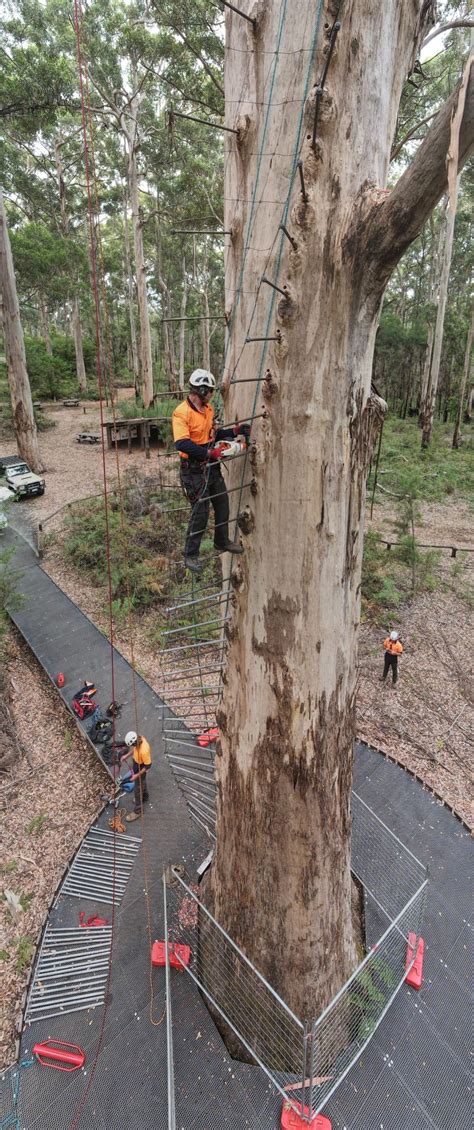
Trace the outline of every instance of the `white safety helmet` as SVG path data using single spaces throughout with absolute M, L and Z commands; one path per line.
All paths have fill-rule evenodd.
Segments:
M 199 368 L 193 371 L 189 379 L 189 383 L 191 388 L 197 391 L 202 388 L 213 391 L 216 387 L 216 382 L 212 373 L 204 369 Z
M 394 630 L 390 634 L 390 640 L 394 642 L 396 642 L 398 639 L 398 632 Z
M 131 748 L 136 744 L 137 740 L 137 733 L 133 731 L 128 731 L 125 736 L 125 743 L 127 747 Z

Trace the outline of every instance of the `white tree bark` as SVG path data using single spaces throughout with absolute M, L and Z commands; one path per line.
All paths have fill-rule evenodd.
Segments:
M 72 327 L 75 350 L 76 367 L 76 371 L 79 387 L 83 395 L 87 390 L 87 378 L 84 359 L 82 331 L 79 301 L 78 296 L 74 294 L 72 302 Z
M 226 123 L 240 135 L 226 134 L 225 228 L 234 232 L 226 263 L 226 312 L 232 321 L 225 373 L 227 420 L 267 412 L 252 428 L 255 450 L 240 505 L 246 552 L 233 572 L 235 616 L 228 630 L 229 650 L 219 722 L 217 848 L 205 892 L 220 921 L 300 1017 L 317 1014 L 353 968 L 356 958 L 351 918 L 350 815 L 357 645 L 366 473 L 385 406 L 371 391 L 372 359 L 378 316 L 386 280 L 445 188 L 450 105 L 434 124 L 432 137 L 404 184 L 387 197 L 385 185 L 401 90 L 427 26 L 429 9 L 423 0 L 347 2 L 322 101 L 316 149 L 311 146 L 316 83 L 322 71 L 329 30 L 339 9 L 335 0 L 325 1 L 299 147 L 295 146 L 318 0 L 292 0 L 284 26 L 278 24 L 285 5 L 266 3 L 257 34 L 236 14 L 227 12 Z M 231 376 L 251 378 L 268 367 L 271 374 L 264 391 L 248 384 L 231 387 Z M 297 156 L 303 160 L 307 205 L 292 174 Z M 281 342 L 246 344 L 246 338 L 275 334 L 279 329 Z M 296 251 L 277 229 L 283 218 L 297 243 Z M 261 282 L 263 274 L 286 290 L 283 297 Z M 232 472 L 230 486 L 239 484 L 242 464 Z M 460 160 L 468 148 L 463 131 Z M 288 215 L 284 203 L 290 185 Z
M 139 188 L 137 162 L 138 116 L 140 98 L 139 94 L 135 94 L 131 100 L 129 113 L 130 119 L 130 126 L 125 132 L 128 150 L 128 169 L 129 189 L 133 228 L 138 310 L 139 314 L 141 375 L 143 401 L 145 408 L 149 407 L 153 398 L 153 379 L 152 356 L 145 259 L 144 254 L 142 229 L 139 202 Z
M 452 447 L 455 449 L 459 448 L 461 441 L 461 425 L 464 402 L 468 378 L 470 371 L 472 374 L 472 367 L 473 361 L 472 354 L 472 350 L 474 330 L 474 306 L 472 307 L 470 325 L 466 342 L 466 347 L 464 360 L 463 373 L 459 395 L 454 432 L 453 434 Z
M 430 366 L 425 385 L 424 396 L 420 405 L 420 420 L 422 431 L 422 448 L 428 447 L 431 440 L 436 399 L 439 377 L 449 279 L 451 263 L 457 200 L 458 178 L 454 200 L 448 199 L 446 214 L 446 227 L 437 306 L 436 320 Z
M 131 261 L 130 248 L 130 241 L 128 221 L 128 205 L 126 188 L 124 189 L 123 200 L 123 219 L 124 241 L 125 275 L 126 295 L 129 319 L 130 347 L 131 363 L 136 397 L 138 398 L 140 394 L 140 377 L 135 316 L 134 299 L 134 284 Z
M 52 346 L 49 325 L 48 315 L 45 303 L 43 299 L 40 299 L 39 304 L 39 312 L 40 318 L 41 334 L 48 356 L 52 356 Z
M 420 391 L 420 412 L 419 421 L 421 427 L 422 406 L 426 404 L 430 379 L 435 331 L 435 323 L 434 310 L 437 310 L 441 274 L 445 247 L 447 226 L 447 212 L 445 208 L 440 224 L 437 249 L 435 254 L 433 248 L 433 258 L 431 263 L 430 276 L 429 298 L 430 304 L 433 308 L 433 315 L 428 327 L 427 342 Z
M 23 335 L 15 276 L 3 197 L 0 190 L 0 284 L 7 367 L 11 398 L 13 422 L 19 453 L 36 473 L 41 473 L 44 469 L 40 456 L 37 431 L 33 410 L 31 391 L 27 370 Z
M 184 397 L 185 381 L 185 376 L 184 372 L 185 364 L 185 343 L 186 325 L 185 320 L 187 304 L 187 298 L 188 288 L 187 284 L 186 261 L 183 254 L 182 269 L 182 287 L 180 311 L 179 338 L 179 391 Z
M 80 307 L 77 293 L 73 293 L 72 302 L 72 327 L 75 350 L 76 370 L 77 379 L 81 393 L 85 393 L 87 389 L 87 379 L 84 360 Z M 69 218 L 66 205 L 65 184 L 63 174 L 61 151 L 62 141 L 57 139 L 54 146 L 60 205 L 61 223 L 64 236 L 68 238 L 70 229 Z

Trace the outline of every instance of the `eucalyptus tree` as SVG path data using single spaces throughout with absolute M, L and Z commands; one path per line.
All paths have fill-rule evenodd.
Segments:
M 356 953 L 350 869 L 352 756 L 354 735 L 357 645 L 366 476 L 386 406 L 370 385 L 374 342 L 384 290 L 395 267 L 447 188 L 446 158 L 459 88 L 440 110 L 401 178 L 387 190 L 390 154 L 402 88 L 434 19 L 434 5 L 423 0 L 395 0 L 391 3 L 324 0 L 314 59 L 312 41 L 320 6 L 317 0 L 294 0 L 289 6 L 275 2 L 244 7 L 258 19 L 255 30 L 233 11 L 226 16 L 226 125 L 239 132 L 226 134 L 225 227 L 233 232 L 226 263 L 226 304 L 231 328 L 225 374 L 227 415 L 245 417 L 263 408 L 251 385 L 233 385 L 232 376 L 250 378 L 269 370 L 264 392 L 265 416 L 253 427 L 252 490 L 243 494 L 242 525 L 246 551 L 234 572 L 235 620 L 229 631 L 228 658 L 219 721 L 217 846 L 207 888 L 218 919 L 300 1016 L 316 1015 L 354 968 Z M 459 143 L 459 170 L 465 163 L 473 142 L 473 86 L 469 75 Z M 332 37 L 334 49 L 322 94 L 317 91 Z M 278 337 L 264 346 L 247 338 Z M 296 158 L 302 161 L 303 189 L 296 171 Z M 263 276 L 284 290 L 282 295 L 263 282 Z M 278 228 L 284 219 L 294 244 Z M 231 486 L 241 481 L 235 469 Z
M 0 284 L 1 318 L 4 334 L 7 371 L 11 398 L 13 423 L 19 452 L 37 474 L 43 470 L 39 449 L 37 431 L 33 410 L 31 391 L 27 370 L 23 334 L 14 269 L 4 204 L 3 194 L 0 189 Z
M 474 305 L 471 309 L 471 316 L 466 340 L 462 378 L 459 391 L 452 445 L 454 449 L 459 448 L 461 441 L 461 424 L 467 385 L 470 374 L 472 383 L 473 356 L 474 316 Z

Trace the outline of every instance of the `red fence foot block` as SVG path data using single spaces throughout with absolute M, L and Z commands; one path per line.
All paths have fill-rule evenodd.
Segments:
M 409 985 L 418 990 L 421 988 L 423 977 L 424 944 L 424 939 L 419 937 L 415 960 L 413 966 L 404 981 Z M 408 942 L 406 960 L 406 968 L 410 965 L 415 951 L 416 939 L 416 933 L 410 932 L 408 936 Z
M 289 1103 L 284 1102 L 281 1117 L 281 1130 L 331 1130 L 331 1122 L 325 1116 L 318 1114 L 309 1122 L 305 1120 L 291 1107 Z M 294 1102 L 299 1111 L 303 1112 L 302 1104 Z M 304 1114 L 309 1115 L 309 1108 L 304 1106 Z
M 217 727 L 213 727 L 206 731 L 202 734 L 197 737 L 197 742 L 201 747 L 205 747 L 209 746 L 212 742 L 216 741 L 219 735 L 219 731 Z
M 190 961 L 191 951 L 190 946 L 176 943 L 170 943 L 168 947 L 169 959 L 170 967 L 176 968 L 182 970 L 184 966 L 188 966 Z M 152 947 L 151 959 L 153 966 L 164 967 L 166 963 L 165 950 L 165 942 L 156 941 Z
M 35 1044 L 33 1048 L 33 1053 L 41 1064 L 59 1070 L 70 1072 L 81 1069 L 85 1062 L 85 1053 L 79 1046 L 55 1040 L 49 1039 L 43 1042 Z

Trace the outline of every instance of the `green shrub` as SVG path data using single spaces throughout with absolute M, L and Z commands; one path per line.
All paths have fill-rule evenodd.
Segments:
M 29 964 L 33 956 L 35 948 L 34 944 L 31 938 L 27 936 L 21 936 L 16 944 L 17 956 L 16 965 L 18 972 L 22 972 Z

